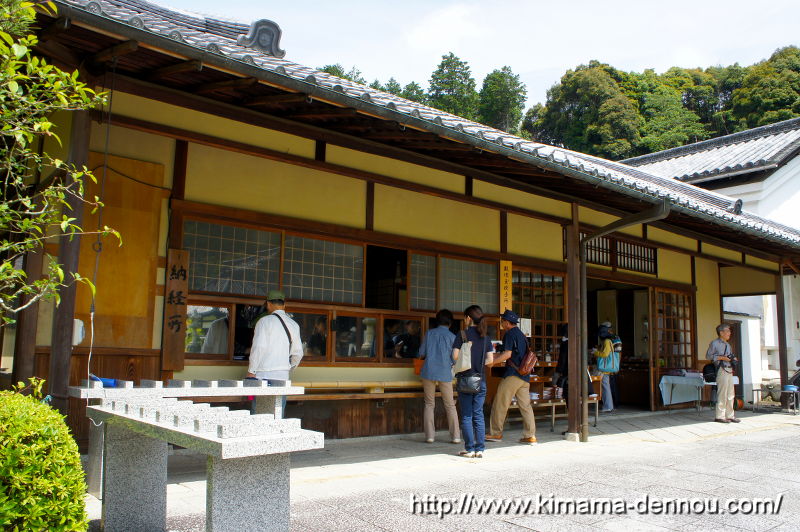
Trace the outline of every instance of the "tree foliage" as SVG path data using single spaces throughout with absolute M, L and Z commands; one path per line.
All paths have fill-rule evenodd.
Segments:
M 479 94 L 479 115 L 482 123 L 510 133 L 517 133 L 522 116 L 527 93 L 527 89 L 518 76 L 513 73 L 510 67 L 506 66 L 499 70 L 495 70 L 486 76 Z
M 462 117 L 473 120 L 478 118 L 478 104 L 479 98 L 476 89 L 476 83 L 471 73 L 469 65 L 451 52 L 442 56 L 442 60 L 435 71 L 433 72 L 429 81 L 428 101 L 431 106 L 446 112 Z
M 103 99 L 78 79 L 78 72 L 65 72 L 32 55 L 32 50 L 38 40 L 28 30 L 35 17 L 34 7 L 55 11 L 52 3 L 11 0 L 3 2 L 0 12 L 0 111 L 2 127 L 0 133 L 0 175 L 2 190 L 0 201 L 0 307 L 5 323 L 13 322 L 15 313 L 41 299 L 58 298 L 58 289 L 76 281 L 90 282 L 75 273 L 69 279 L 53 256 L 47 256 L 47 270 L 39 280 L 29 281 L 22 267 L 22 259 L 26 253 L 44 249 L 45 242 L 67 235 L 87 234 L 76 224 L 67 204 L 76 200 L 94 208 L 101 206 L 99 198 L 85 199 L 83 182 L 94 177 L 84 168 L 78 168 L 39 151 L 40 141 L 46 137 L 58 140 L 51 118 L 56 111 L 76 111 L 98 105 Z M 100 233 L 120 235 L 105 227 Z

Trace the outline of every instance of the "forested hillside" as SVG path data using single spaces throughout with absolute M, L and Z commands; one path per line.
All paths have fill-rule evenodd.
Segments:
M 534 105 L 523 114 L 527 88 L 509 67 L 505 66 L 488 74 L 479 89 L 467 62 L 450 53 L 445 56 L 428 81 L 428 89 L 413 81 L 403 86 L 393 78 L 384 84 L 376 79 L 370 86 L 531 139 L 611 159 L 620 159 L 670 148 L 800 116 L 800 47 L 789 46 L 776 50 L 768 59 L 749 66 L 732 65 L 701 68 L 674 67 L 660 74 L 648 69 L 643 72 L 626 72 L 597 61 L 568 70 L 548 92 L 546 103 Z M 324 71 L 362 83 L 368 83 L 356 67 L 347 72 L 339 64 L 322 67 Z

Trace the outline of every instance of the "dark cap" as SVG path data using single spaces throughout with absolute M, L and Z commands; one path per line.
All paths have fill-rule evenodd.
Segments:
M 517 324 L 519 320 L 519 316 L 514 312 L 511 310 L 506 310 L 501 314 L 500 318 L 511 323 L 516 324 Z
M 279 290 L 270 290 L 267 295 L 266 298 L 267 301 L 282 300 L 286 301 L 285 300 L 286 298 L 284 292 Z

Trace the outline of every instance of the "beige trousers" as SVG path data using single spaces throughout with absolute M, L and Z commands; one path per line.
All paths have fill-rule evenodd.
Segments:
M 435 396 L 437 385 L 441 394 L 447 418 L 451 441 L 457 439 L 461 439 L 459 422 L 453 392 L 453 385 L 452 381 L 446 382 L 433 381 L 425 379 L 421 379 L 423 384 L 424 400 L 424 407 L 423 418 L 424 430 L 426 439 L 433 439 L 435 435 L 434 413 L 435 407 Z
M 508 409 L 511 404 L 512 398 L 516 396 L 518 406 L 523 418 L 523 438 L 535 437 L 536 428 L 534 416 L 530 401 L 530 384 L 515 376 L 502 378 L 492 403 L 490 426 L 490 435 L 502 435 L 504 425 Z
M 721 367 L 717 370 L 716 379 L 717 396 L 716 407 L 716 419 L 732 419 L 734 416 L 733 405 L 735 394 L 735 390 L 732 373 Z

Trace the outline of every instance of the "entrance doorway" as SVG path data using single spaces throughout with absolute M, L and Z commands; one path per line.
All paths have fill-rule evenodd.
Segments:
M 611 322 L 615 334 L 619 336 L 622 342 L 620 370 L 616 377 L 614 405 L 647 410 L 651 409 L 652 400 L 651 373 L 650 310 L 649 289 L 642 286 L 590 278 L 587 282 L 587 319 L 588 335 L 587 342 L 590 348 L 597 344 L 597 332 L 600 325 L 605 322 Z

